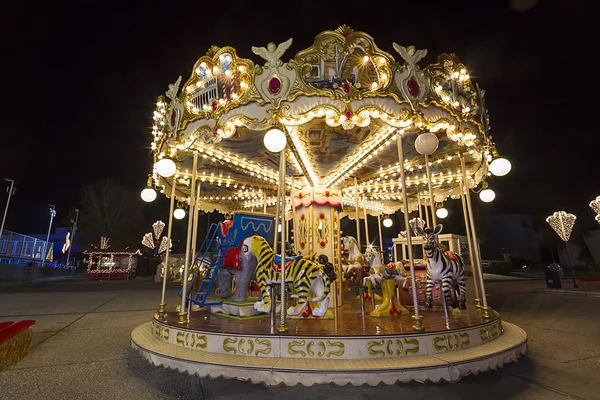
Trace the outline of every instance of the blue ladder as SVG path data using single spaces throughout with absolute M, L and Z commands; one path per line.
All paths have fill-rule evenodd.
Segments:
M 225 240 L 218 243 L 216 251 L 210 259 L 206 256 L 211 248 L 216 238 L 219 239 L 219 223 L 213 223 L 210 227 L 192 265 L 198 265 L 193 277 L 187 289 L 193 288 L 198 279 L 202 279 L 199 287 L 194 295 L 189 289 L 186 296 L 188 300 L 200 306 L 205 306 L 221 304 L 223 301 L 218 301 L 208 302 L 208 296 L 213 285 L 217 278 L 221 265 L 226 253 L 228 246 Z M 203 278 L 200 272 L 202 266 L 208 264 L 205 270 Z M 180 292 L 181 297 L 183 288 Z

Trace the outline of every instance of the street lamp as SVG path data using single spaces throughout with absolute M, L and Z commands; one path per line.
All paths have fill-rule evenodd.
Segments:
M 17 188 L 15 187 L 14 186 L 14 180 L 9 179 L 5 177 L 5 181 L 10 183 L 10 186 L 6 189 L 8 193 L 8 197 L 6 205 L 4 214 L 0 228 L 0 242 L 1 240 L 2 234 L 7 213 L 11 197 L 11 196 L 15 194 Z M 0 246 L 0 250 L 4 249 Z
M 41 267 L 43 268 L 45 263 L 47 249 L 53 220 L 56 215 L 55 205 L 49 204 L 49 208 L 50 220 L 48 232 L 46 241 L 44 245 L 44 250 L 42 256 L 42 263 Z
M 157 196 L 156 192 L 152 186 L 153 180 L 152 182 L 152 177 L 153 176 L 149 175 L 147 185 L 147 187 L 142 190 L 141 193 L 141 197 L 143 201 L 147 202 L 151 202 L 155 200 Z

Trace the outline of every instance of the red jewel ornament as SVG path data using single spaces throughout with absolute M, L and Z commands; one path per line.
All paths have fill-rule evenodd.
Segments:
M 174 126 L 175 126 L 176 122 L 176 112 L 174 109 L 171 114 L 171 125 Z
M 272 94 L 276 94 L 280 91 L 281 87 L 281 81 L 276 77 L 274 77 L 270 79 L 268 86 L 269 90 Z
M 343 88 L 342 86 L 344 92 L 347 93 L 350 91 L 350 85 L 347 81 L 345 84 L 344 82 Z
M 211 107 L 213 111 L 216 111 L 218 106 L 218 104 L 216 100 L 213 100 L 212 104 L 211 102 Z
M 408 91 L 411 96 L 416 97 L 419 93 L 420 89 L 418 83 L 414 80 L 412 79 L 407 82 L 407 87 Z
M 344 115 L 347 120 L 350 120 L 351 119 L 353 115 L 352 112 L 348 111 L 346 111 Z

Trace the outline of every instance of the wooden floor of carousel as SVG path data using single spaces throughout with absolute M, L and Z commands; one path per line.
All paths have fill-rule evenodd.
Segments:
M 408 312 L 388 317 L 377 318 L 369 316 L 372 309 L 369 301 L 365 301 L 365 312 L 363 317 L 359 299 L 347 291 L 343 307 L 332 308 L 333 319 L 290 319 L 286 320 L 289 330 L 286 334 L 272 333 L 268 315 L 241 320 L 210 313 L 210 307 L 191 312 L 189 325 L 177 324 L 178 316 L 174 310 L 161 315 L 155 314 L 153 320 L 134 329 L 131 336 L 132 346 L 153 364 L 205 377 L 224 377 L 268 385 L 294 385 L 300 383 L 307 386 L 324 383 L 363 385 L 391 384 L 412 381 L 424 382 L 457 381 L 463 376 L 498 368 L 507 363 L 515 361 L 527 351 L 527 334 L 517 326 L 502 321 L 495 311 L 492 318 L 484 319 L 480 310 L 471 305 L 465 310 L 452 309 L 449 313 L 449 329 L 446 324 L 443 308 L 435 307 L 431 310 L 422 310 L 424 332 L 416 332 L 413 328 L 413 320 Z

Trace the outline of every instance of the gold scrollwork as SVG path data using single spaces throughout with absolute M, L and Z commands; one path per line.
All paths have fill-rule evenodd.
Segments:
M 337 347 L 339 349 L 335 351 L 331 350 L 327 353 L 327 357 L 336 356 L 343 356 L 345 352 L 345 346 L 343 342 L 339 341 L 327 341 L 327 346 L 333 347 Z M 322 354 L 320 351 L 319 356 L 323 355 L 325 351 L 325 346 L 322 347 L 324 348 Z
M 308 343 L 304 340 L 300 341 L 291 341 L 288 345 L 288 353 L 291 355 L 299 354 L 303 357 L 309 356 L 314 357 L 312 356 L 323 357 L 323 356 L 330 357 L 335 356 L 340 357 L 344 355 L 345 351 L 345 346 L 343 342 L 339 341 L 317 341 L 319 342 L 309 341 Z M 316 353 L 313 347 L 316 345 L 319 349 Z
M 202 335 L 197 333 L 178 331 L 176 335 L 176 344 L 180 345 L 184 347 L 196 348 L 206 348 L 208 344 L 208 340 L 206 335 Z M 168 340 L 168 337 L 165 339 Z
M 495 339 L 500 336 L 501 332 L 502 334 L 501 322 L 497 322 L 489 326 L 482 328 L 481 327 L 479 331 L 480 333 L 480 337 L 482 341 L 491 341 Z
M 367 351 L 369 355 L 377 356 L 396 355 L 418 353 L 419 349 L 419 341 L 416 339 L 408 339 L 404 338 L 404 339 L 371 341 L 367 342 Z M 406 345 L 413 346 L 411 347 L 406 347 Z M 381 347 L 381 349 L 377 349 L 376 347 Z
M 434 350 L 439 351 L 444 351 L 466 347 L 470 344 L 470 338 L 468 333 L 463 332 L 459 334 L 453 334 L 445 335 L 434 337 L 433 342 L 433 346 Z M 464 339 L 466 340 L 461 340 L 461 338 Z
M 271 341 L 266 339 L 255 339 L 233 338 L 225 338 L 223 341 L 223 350 L 234 354 L 247 355 L 269 354 L 271 351 Z M 258 346 L 263 346 L 266 348 L 259 349 Z
M 170 334 L 170 329 L 158 324 L 154 325 L 153 330 L 154 335 L 160 339 L 167 341 L 169 340 Z
M 298 346 L 302 347 L 306 345 L 306 343 L 303 339 L 302 341 L 293 341 L 289 342 L 288 347 L 288 352 L 290 355 L 294 355 L 299 354 L 303 357 L 306 357 L 306 352 L 302 350 L 297 350 L 293 348 Z

